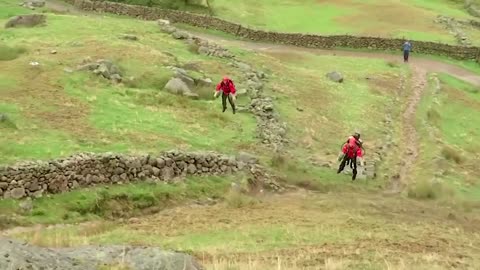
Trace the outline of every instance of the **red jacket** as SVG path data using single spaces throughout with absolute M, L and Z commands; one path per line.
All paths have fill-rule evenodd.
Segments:
M 347 155 L 348 158 L 353 158 L 357 157 L 362 158 L 363 156 L 363 152 L 361 148 L 355 145 L 353 147 L 348 144 L 345 144 L 342 149 L 342 152 Z
M 217 92 L 221 90 L 223 91 L 223 93 L 227 95 L 231 93 L 231 94 L 235 95 L 236 91 L 235 85 L 234 84 L 232 80 L 228 79 L 224 79 L 216 86 L 216 90 Z
M 346 142 L 342 148 L 342 152 L 348 156 L 350 158 L 358 157 L 362 158 L 363 156 L 363 152 L 357 141 L 352 135 L 350 138 L 349 136 L 347 143 Z

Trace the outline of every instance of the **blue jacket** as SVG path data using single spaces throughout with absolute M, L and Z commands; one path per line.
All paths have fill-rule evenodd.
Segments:
M 403 45 L 403 51 L 407 51 L 410 52 L 412 47 L 411 43 L 407 42 L 406 41 Z

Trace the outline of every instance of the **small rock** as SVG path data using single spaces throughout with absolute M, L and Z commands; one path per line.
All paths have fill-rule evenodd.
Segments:
M 171 93 L 176 94 L 182 95 L 186 93 L 190 93 L 191 92 L 188 86 L 185 82 L 178 78 L 173 78 L 169 80 L 164 89 Z
M 206 78 L 204 79 L 200 79 L 196 80 L 196 85 L 202 87 L 208 87 L 212 85 L 213 83 L 213 82 L 210 78 Z
M 162 26 L 165 25 L 170 25 L 170 21 L 168 20 L 163 19 L 159 19 L 158 21 L 157 19 L 157 23 Z
M 24 197 L 26 196 L 25 189 L 23 188 L 15 188 L 11 190 L 10 193 L 11 198 L 15 199 L 19 199 Z
M 327 73 L 327 75 L 326 75 L 330 80 L 335 82 L 342 83 L 344 80 L 344 78 L 342 74 L 338 72 L 334 71 L 334 72 Z
M 53 54 L 57 54 L 57 50 L 53 50 L 49 53 Z
M 297 111 L 303 112 L 305 110 L 302 108 L 297 107 L 297 109 L 296 107 Z
M 191 99 L 195 99 L 195 100 L 199 99 L 199 95 L 197 93 L 189 92 L 185 92 L 184 91 L 183 96 L 185 96 Z
M 110 76 L 110 78 L 114 83 L 118 83 L 122 82 L 122 77 L 118 74 L 114 74 Z
M 178 31 L 173 32 L 172 35 L 175 39 L 188 39 L 192 36 L 186 32 L 177 30 Z

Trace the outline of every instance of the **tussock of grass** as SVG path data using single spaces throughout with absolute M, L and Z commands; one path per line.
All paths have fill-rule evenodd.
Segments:
M 436 181 L 422 180 L 418 180 L 415 184 L 410 186 L 408 190 L 408 197 L 418 199 L 437 199 L 443 197 L 454 196 L 454 191 L 441 182 Z
M 225 200 L 228 206 L 232 208 L 240 208 L 252 206 L 257 204 L 258 202 L 259 201 L 252 197 L 242 193 L 240 191 L 234 190 L 230 190 L 230 192 L 226 195 Z
M 19 56 L 27 51 L 25 48 L 21 47 L 12 47 L 2 44 L 0 44 L 0 61 L 8 61 L 13 60 L 19 57 Z
M 444 157 L 448 160 L 453 161 L 457 164 L 461 164 L 464 160 L 464 159 L 461 154 L 457 150 L 452 147 L 448 146 L 444 146 L 441 152 L 443 156 Z
M 397 68 L 399 67 L 399 63 L 396 61 L 387 61 L 387 66 L 393 68 Z
M 427 114 L 427 118 L 430 123 L 436 126 L 440 124 L 441 118 L 441 117 L 440 113 L 436 110 L 432 108 L 428 110 Z

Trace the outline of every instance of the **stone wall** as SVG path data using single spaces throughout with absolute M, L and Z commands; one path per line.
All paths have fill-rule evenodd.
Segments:
M 105 1 L 75 0 L 65 0 L 78 8 L 86 11 L 99 12 L 106 12 L 120 15 L 124 15 L 146 20 L 151 20 L 166 19 L 174 23 L 182 23 L 198 27 L 213 29 L 251 40 L 265 42 L 298 46 L 302 47 L 319 48 L 327 49 L 338 47 L 361 49 L 392 50 L 400 50 L 404 39 L 350 36 L 348 35 L 324 36 L 294 33 L 278 33 L 252 29 L 214 17 L 173 10 L 169 10 L 142 6 L 137 6 Z M 448 56 L 459 60 L 476 59 L 480 48 L 478 47 L 472 47 L 458 46 L 432 42 L 418 41 L 414 41 L 414 51 L 418 53 Z
M 100 184 L 119 184 L 142 180 L 163 181 L 170 181 L 178 177 L 183 177 L 189 175 L 224 175 L 243 170 L 268 178 L 267 172 L 259 174 L 262 168 L 256 164 L 256 158 L 241 152 L 237 157 L 233 157 L 211 152 L 188 153 L 177 151 L 170 151 L 155 155 L 143 155 L 131 156 L 111 154 L 79 154 L 67 158 L 44 162 L 28 162 L 11 166 L 0 167 L 0 197 L 8 198 L 39 197 L 46 193 L 58 193 L 68 191 L 72 189 Z M 253 179 L 257 182 L 260 181 L 264 182 L 264 179 Z M 273 182 L 269 183 L 272 188 Z

